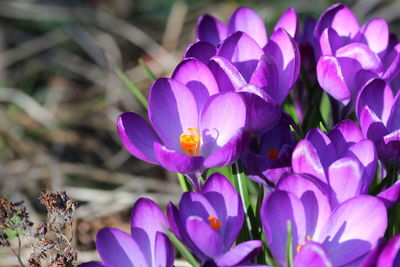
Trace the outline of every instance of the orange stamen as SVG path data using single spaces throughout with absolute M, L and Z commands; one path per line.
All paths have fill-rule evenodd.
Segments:
M 275 148 L 271 148 L 267 150 L 268 155 L 269 153 L 268 158 L 272 160 L 276 160 L 278 156 L 278 150 Z
M 311 236 L 307 235 L 307 240 L 301 244 L 298 245 L 296 249 L 296 252 L 299 253 L 299 252 L 307 243 L 307 242 L 311 240 Z
M 218 220 L 215 216 L 209 216 L 208 220 L 210 224 L 210 226 L 213 230 L 217 231 L 222 225 L 222 222 Z
M 188 134 L 182 133 L 180 136 L 180 141 L 181 147 L 183 152 L 190 156 L 197 156 L 199 155 L 200 145 L 200 135 L 199 131 L 195 128 L 189 128 L 186 130 L 190 133 Z

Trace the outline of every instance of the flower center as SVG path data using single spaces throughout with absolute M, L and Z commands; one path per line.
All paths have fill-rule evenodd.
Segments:
M 214 216 L 209 216 L 208 220 L 210 224 L 210 226 L 213 230 L 217 231 L 222 225 L 222 222 L 219 220 Z
M 200 135 L 199 131 L 195 128 L 189 128 L 186 130 L 190 133 L 189 134 L 183 133 L 180 135 L 180 141 L 181 147 L 183 152 L 190 156 L 197 156 L 199 155 L 200 145 Z
M 267 150 L 268 156 L 268 158 L 272 160 L 276 160 L 278 156 L 278 150 L 275 148 L 271 148 Z
M 307 243 L 307 242 L 311 240 L 311 236 L 307 235 L 307 240 L 303 242 L 304 243 L 298 245 L 296 249 L 296 252 L 299 253 L 299 252 Z

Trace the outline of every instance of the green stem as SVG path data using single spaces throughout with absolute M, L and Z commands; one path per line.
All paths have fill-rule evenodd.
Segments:
M 183 174 L 177 173 L 177 177 L 181 188 L 183 192 L 185 192 L 189 191 L 188 185 L 186 179 Z
M 140 67 L 141 65 L 143 69 L 144 69 L 148 76 L 151 81 L 152 81 L 156 80 L 156 76 L 154 74 L 150 69 L 147 64 L 146 64 L 142 58 L 139 58 L 138 63 L 139 61 Z
M 237 189 L 241 198 L 243 205 L 245 217 L 245 221 L 247 230 L 248 237 L 252 240 L 253 240 L 252 225 L 249 212 L 252 207 L 248 193 L 246 181 L 245 182 L 246 177 L 244 177 L 240 170 L 238 162 L 236 162 L 232 164 L 233 172 L 235 176 L 237 184 Z
M 148 108 L 148 102 L 146 98 L 142 93 L 134 84 L 121 70 L 117 69 L 115 71 L 118 76 L 125 84 L 131 92 L 143 107 L 147 110 Z
M 293 247 L 292 240 L 293 242 L 292 230 L 291 221 L 288 220 L 287 223 L 287 230 L 288 234 L 286 246 L 286 257 L 287 267 L 293 267 Z

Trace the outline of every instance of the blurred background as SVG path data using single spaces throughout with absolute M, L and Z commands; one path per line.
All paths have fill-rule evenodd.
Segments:
M 197 18 L 204 13 L 209 13 L 226 22 L 232 12 L 240 5 L 250 6 L 263 17 L 270 31 L 282 12 L 290 6 L 296 9 L 302 21 L 308 16 L 318 17 L 320 13 L 334 2 L 312 0 L 282 1 L 217 1 L 116 0 L 0 0 L 0 193 L 15 201 L 23 199 L 34 222 L 44 221 L 47 212 L 38 200 L 40 192 L 46 188 L 65 191 L 81 205 L 77 211 L 73 244 L 79 251 L 79 262 L 98 259 L 93 242 L 97 230 L 106 226 L 118 227 L 129 232 L 129 214 L 133 203 L 141 196 L 150 197 L 163 207 L 170 201 L 177 202 L 181 192 L 175 174 L 168 173 L 159 167 L 145 163 L 131 156 L 122 146 L 116 131 L 116 117 L 124 111 L 134 111 L 147 117 L 146 112 L 116 73 L 120 69 L 146 96 L 152 81 L 138 60 L 142 60 L 157 77 L 169 77 L 171 73 L 181 58 L 186 46 L 195 40 L 195 26 Z M 351 7 L 361 24 L 374 17 L 382 17 L 388 21 L 392 32 L 399 33 L 400 1 L 355 0 L 343 2 Z M 9 250 L 0 248 L 0 266 L 19 266 Z M 22 256 L 29 254 L 29 246 L 23 246 Z

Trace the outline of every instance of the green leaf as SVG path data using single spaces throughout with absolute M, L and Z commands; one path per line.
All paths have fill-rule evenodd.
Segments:
M 148 66 L 143 60 L 144 59 L 139 58 L 138 63 L 139 61 L 140 66 L 142 66 L 142 67 L 145 71 L 148 77 L 151 81 L 155 81 L 156 80 L 156 76 L 155 75 Z
M 320 103 L 320 110 L 321 116 L 325 125 L 330 125 L 331 113 L 331 107 L 329 98 L 328 94 L 324 92 Z
M 294 128 L 292 125 L 289 125 L 290 130 L 297 142 L 298 142 L 303 139 L 303 137 L 299 135 L 299 134 Z M 300 126 L 299 128 L 301 129 Z
M 290 95 L 289 95 L 283 104 L 283 109 L 292 117 L 296 124 L 299 124 L 300 122 L 300 120 L 294 107 L 293 102 L 291 99 Z
M 169 238 L 175 247 L 190 264 L 195 267 L 199 267 L 200 265 L 194 257 L 190 252 L 186 246 L 178 239 L 174 233 L 165 227 L 163 227 L 167 234 Z
M 286 262 L 288 267 L 293 267 L 293 248 L 292 239 L 293 241 L 292 230 L 291 221 L 288 220 L 287 223 L 287 234 L 288 232 L 286 247 Z
M 148 108 L 148 103 L 146 98 L 142 93 L 134 84 L 121 70 L 117 69 L 115 71 L 118 76 L 125 84 L 131 92 L 143 107 L 147 110 Z
M 247 186 L 246 179 L 248 179 L 244 174 L 239 165 L 237 161 L 231 165 L 232 167 L 232 173 L 235 178 L 235 182 L 234 185 L 240 196 L 243 204 L 245 216 L 245 221 L 244 228 L 248 237 L 247 241 L 248 240 L 253 240 L 254 238 L 253 232 L 252 221 L 255 221 L 254 211 L 255 213 L 255 211 L 250 198 Z
M 323 123 L 324 122 L 320 122 L 319 127 L 324 133 L 328 133 L 328 132 Z
M 183 174 L 177 173 L 177 177 L 181 188 L 183 192 L 191 191 L 189 190 L 189 186 L 188 182 Z
M 230 166 L 224 166 L 226 167 L 216 168 L 212 168 L 208 169 L 206 174 L 205 176 L 207 180 L 212 174 L 219 172 L 217 173 L 219 173 L 223 175 L 227 178 L 232 182 L 233 180 L 231 178 L 232 175 Z M 234 184 L 233 182 L 232 184 Z

